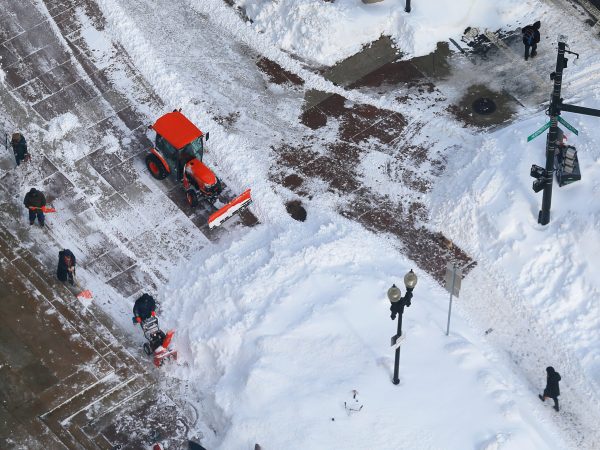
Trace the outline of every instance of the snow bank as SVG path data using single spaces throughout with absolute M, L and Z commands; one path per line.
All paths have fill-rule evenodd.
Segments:
M 525 138 L 548 120 L 542 112 L 533 118 L 512 125 L 483 139 L 481 147 L 472 150 L 465 148 L 451 161 L 447 171 L 448 176 L 432 194 L 432 217 L 447 229 L 453 240 L 469 250 L 483 266 L 493 267 L 499 285 L 505 285 L 506 299 L 515 296 L 530 314 L 530 325 L 553 341 L 562 343 L 549 364 L 563 368 L 573 386 L 582 378 L 593 386 L 592 399 L 600 395 L 600 306 L 597 301 L 600 291 L 598 272 L 600 249 L 600 204 L 596 200 L 600 192 L 600 137 L 597 132 L 598 118 L 566 113 L 562 116 L 580 130 L 579 137 L 567 132 L 568 143 L 577 147 L 583 180 L 563 187 L 554 184 L 550 225 L 540 226 L 537 222 L 538 212 L 541 207 L 542 193 L 533 193 L 529 171 L 532 164 L 544 165 L 545 134 L 528 144 Z M 600 108 L 600 95 L 597 89 L 591 89 L 592 99 L 576 103 L 583 106 Z M 565 349 L 577 359 L 565 358 Z M 486 297 L 472 301 L 485 302 Z
M 179 377 L 191 379 L 202 393 L 212 393 L 231 424 L 222 442 L 205 442 L 211 448 L 249 448 L 256 441 L 266 448 L 309 449 L 492 448 L 560 448 L 552 444 L 555 434 L 530 415 L 531 402 L 539 402 L 510 371 L 493 366 L 483 351 L 479 336 L 469 336 L 462 319 L 455 315 L 452 326 L 461 331 L 445 337 L 447 297 L 430 277 L 421 273 L 412 306 L 406 310 L 399 387 L 391 383 L 394 351 L 388 345 L 397 328 L 390 318 L 386 291 L 393 281 L 402 287 L 402 277 L 412 266 L 387 241 L 334 217 L 313 218 L 280 230 L 260 226 L 241 240 L 204 250 L 187 265 L 188 270 L 173 273 L 172 280 L 162 293 L 164 322 L 177 326 L 180 361 L 189 365 L 175 368 Z M 361 407 L 359 412 L 347 412 L 343 402 Z M 351 391 L 359 391 L 355 401 Z
M 332 3 L 321 0 L 237 0 L 236 4 L 244 8 L 256 31 L 265 35 L 284 50 L 310 61 L 326 65 L 331 65 L 359 51 L 362 46 L 376 40 L 382 35 L 390 35 L 403 52 L 412 56 L 425 55 L 434 50 L 437 42 L 460 37 L 467 26 L 473 26 L 495 30 L 521 19 L 533 10 L 531 1 L 505 0 L 501 2 L 489 0 L 458 0 L 445 7 L 440 7 L 440 0 L 418 0 L 413 2 L 411 14 L 405 13 L 405 0 L 387 0 L 372 4 L 363 4 L 361 0 L 337 0 Z

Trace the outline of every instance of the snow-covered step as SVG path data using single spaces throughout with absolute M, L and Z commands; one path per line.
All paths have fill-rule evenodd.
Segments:
M 102 397 L 85 409 L 69 419 L 69 425 L 78 426 L 83 428 L 87 427 L 91 431 L 93 423 L 98 421 L 105 416 L 110 414 L 124 405 L 130 404 L 133 399 L 140 396 L 147 398 L 152 397 L 143 394 L 154 388 L 154 381 L 145 376 L 134 375 L 114 389 L 107 395 Z
M 105 396 L 110 394 L 113 390 L 132 379 L 135 375 L 125 372 L 113 372 L 92 385 L 85 388 L 53 409 L 44 413 L 41 417 L 47 422 L 57 421 L 62 423 L 81 411 L 86 409 L 93 403 Z

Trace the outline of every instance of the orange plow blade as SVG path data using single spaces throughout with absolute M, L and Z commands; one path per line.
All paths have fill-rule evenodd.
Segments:
M 208 223 L 209 228 L 213 228 L 222 224 L 223 222 L 232 217 L 248 206 L 252 201 L 250 188 L 242 194 L 211 215 L 209 218 Z

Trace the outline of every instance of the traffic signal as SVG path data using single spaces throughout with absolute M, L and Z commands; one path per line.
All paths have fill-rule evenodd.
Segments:
M 544 189 L 545 183 L 546 185 L 546 180 L 544 179 L 538 179 L 534 181 L 532 187 L 534 192 L 537 193 Z
M 546 183 L 551 182 L 551 178 L 548 176 L 548 172 L 543 167 L 536 165 L 532 165 L 530 172 L 530 176 L 536 179 L 533 183 L 532 188 L 536 194 L 545 188 Z
M 543 167 L 533 164 L 530 171 L 530 176 L 537 179 L 544 177 L 545 177 L 546 173 L 545 169 Z

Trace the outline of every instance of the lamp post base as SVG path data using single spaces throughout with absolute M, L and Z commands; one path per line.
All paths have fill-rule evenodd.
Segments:
M 400 381 L 399 379 L 393 379 L 392 382 L 394 385 L 398 385 Z

